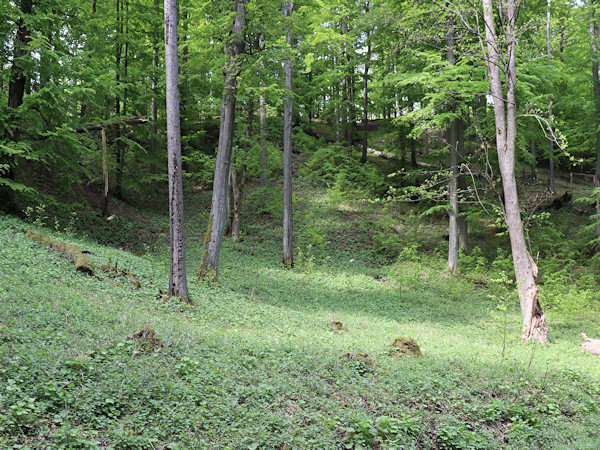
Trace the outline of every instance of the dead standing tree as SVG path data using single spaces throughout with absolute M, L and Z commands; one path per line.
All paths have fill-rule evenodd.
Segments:
M 488 71 L 491 94 L 493 99 L 497 150 L 505 202 L 505 217 L 510 239 L 515 273 L 520 300 L 522 316 L 522 341 L 528 341 L 532 339 L 541 342 L 548 342 L 548 331 L 545 316 L 539 302 L 536 280 L 537 267 L 527 249 L 520 214 L 515 175 L 515 143 L 517 128 L 516 83 L 517 17 L 520 0 L 482 0 L 485 34 L 479 33 Z M 497 36 L 494 18 L 494 7 L 493 3 L 497 3 L 496 8 L 503 16 L 503 36 Z M 503 88 L 501 70 L 506 84 Z

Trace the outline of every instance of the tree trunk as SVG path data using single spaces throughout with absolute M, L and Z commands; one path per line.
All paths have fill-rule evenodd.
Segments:
M 183 198 L 181 145 L 178 76 L 177 26 L 177 7 L 176 0 L 164 0 L 165 47 L 166 91 L 167 135 L 168 161 L 169 195 L 170 239 L 170 267 L 168 296 L 176 296 L 188 303 L 192 303 L 188 292 L 185 259 L 184 213 Z
M 116 0 L 116 18 L 117 22 L 116 27 L 115 63 L 115 78 L 117 93 L 115 99 L 115 113 L 118 118 L 121 114 L 121 98 L 119 93 L 121 86 L 121 68 L 122 46 L 123 31 L 122 10 L 122 0 Z M 122 174 L 120 169 L 121 165 L 121 149 L 122 143 L 120 139 L 122 135 L 122 131 L 120 126 L 117 131 L 116 148 L 116 158 L 117 166 L 116 170 L 115 197 L 122 198 L 121 183 L 121 176 Z
M 448 265 L 448 271 L 452 274 L 456 274 L 458 267 L 458 225 L 457 221 L 459 212 L 458 207 L 457 182 L 458 175 L 457 164 L 457 119 L 451 123 L 448 129 L 449 159 L 449 165 L 451 172 L 448 189 L 449 203 L 448 215 L 449 217 L 449 242 Z
M 286 60 L 284 61 L 286 94 L 284 102 L 284 135 L 283 139 L 284 151 L 284 193 L 283 242 L 283 263 L 286 268 L 290 269 L 294 267 L 293 254 L 293 223 L 292 200 L 292 117 L 293 113 L 292 100 L 292 76 L 291 47 L 292 41 L 291 22 L 289 22 L 286 39 L 287 49 Z M 283 7 L 283 14 L 290 21 L 293 11 L 294 2 L 284 2 Z
M 592 55 L 592 70 L 594 93 L 596 141 L 596 167 L 594 179 L 594 188 L 600 188 L 600 89 L 599 66 L 598 38 L 599 30 L 594 10 L 595 4 L 592 0 L 589 15 L 589 27 Z M 596 234 L 596 238 L 600 240 L 600 199 L 596 193 L 596 223 L 595 228 Z M 595 252 L 600 252 L 600 242 L 595 245 Z
M 201 265 L 198 271 L 199 280 L 217 280 L 219 263 L 220 250 L 226 218 L 229 180 L 235 120 L 235 109 L 237 89 L 237 80 L 240 70 L 241 62 L 239 56 L 244 51 L 244 31 L 246 24 L 246 17 L 245 0 L 234 0 L 234 6 L 235 16 L 232 28 L 232 34 L 233 38 L 226 43 L 225 50 L 224 86 L 222 96 L 220 132 L 214 178 L 211 210 L 208 227 L 205 235 Z
M 241 242 L 240 234 L 241 224 L 242 204 L 246 180 L 247 161 L 248 147 L 252 133 L 252 129 L 254 112 L 254 102 L 252 98 L 248 100 L 247 109 L 247 119 L 245 139 L 242 144 L 242 162 L 239 180 L 235 167 L 231 167 L 234 174 L 233 195 L 233 204 L 232 237 L 235 244 Z
M 456 274 L 458 267 L 458 259 L 459 245 L 458 238 L 458 217 L 459 213 L 458 196 L 457 192 L 458 188 L 458 161 L 459 119 L 454 119 L 448 127 L 449 165 L 451 173 L 448 190 L 449 202 L 449 207 L 448 211 L 449 219 L 449 242 L 448 265 L 448 271 L 452 274 Z M 454 50 L 455 41 L 452 21 L 447 35 L 447 59 L 450 64 L 455 65 L 456 61 Z M 453 98 L 449 108 L 452 112 L 456 110 L 455 100 Z
M 263 93 L 261 92 L 259 103 L 259 116 L 260 138 L 259 137 L 260 145 L 260 184 L 261 190 L 260 199 L 260 203 L 264 208 L 265 202 L 265 191 L 268 181 L 268 155 L 267 144 L 266 103 L 266 99 Z M 259 47 L 264 50 L 264 35 L 261 35 Z M 261 72 L 264 72 L 264 62 L 262 57 L 260 63 Z M 264 85 L 263 80 L 260 84 Z
M 482 0 L 484 16 L 485 37 L 487 46 L 487 64 L 495 117 L 497 150 L 505 200 L 506 222 L 509 233 L 516 279 L 520 299 L 522 316 L 522 339 L 527 342 L 531 339 L 546 343 L 548 339 L 548 330 L 544 314 L 538 300 L 538 291 L 536 283 L 537 267 L 527 250 L 520 215 L 515 174 L 516 104 L 515 88 L 516 78 L 515 68 L 516 64 L 516 18 L 517 12 L 514 0 L 506 0 L 504 13 L 506 22 L 506 50 L 501 57 L 505 61 L 506 99 L 503 93 L 502 79 L 500 71 L 500 47 L 504 43 L 496 37 L 492 0 Z
M 158 76 L 157 72 L 158 68 L 158 34 L 153 32 L 153 44 L 152 49 L 153 53 L 152 60 L 152 66 L 153 70 L 152 77 L 152 84 L 151 88 L 152 92 L 151 107 L 152 133 L 150 144 L 151 149 L 154 153 L 157 149 L 157 105 L 156 96 L 158 80 L 157 81 Z M 158 0 L 154 0 L 154 11 L 157 15 L 159 11 L 159 5 Z
M 336 143 L 340 143 L 341 129 L 341 114 L 342 102 L 339 95 L 340 91 L 338 83 L 334 81 L 333 85 L 334 93 L 334 97 L 333 102 L 335 110 L 335 127 Z M 337 49 L 333 56 L 333 65 L 334 73 L 338 74 L 337 73 Z
M 554 193 L 555 189 L 555 176 L 554 153 L 554 143 L 553 139 L 549 139 L 549 173 L 548 188 L 551 193 Z M 547 0 L 547 9 L 546 32 L 547 57 L 549 70 L 552 65 L 551 57 L 550 36 L 551 4 L 551 0 Z M 552 103 L 552 84 L 550 79 L 550 83 L 548 87 L 548 115 L 549 123 L 551 124 L 553 120 Z
M 535 147 L 535 143 L 533 138 L 531 138 L 530 141 L 530 153 L 532 157 L 531 172 L 531 178 L 532 180 L 536 180 L 537 176 L 536 175 L 536 158 Z
M 369 64 L 371 57 L 371 52 L 370 33 L 368 30 L 366 34 L 367 44 L 367 50 L 366 61 L 364 69 L 363 80 L 363 144 L 361 160 L 362 164 L 366 163 L 367 159 L 368 147 L 368 137 L 367 139 L 368 131 L 368 80 Z
M 425 156 L 429 155 L 429 134 L 428 130 L 425 131 L 424 140 L 424 146 L 425 144 L 424 154 Z

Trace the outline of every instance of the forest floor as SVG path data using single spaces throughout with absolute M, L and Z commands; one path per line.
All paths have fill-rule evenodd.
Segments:
M 600 359 L 580 352 L 582 330 L 592 337 L 600 336 L 597 310 L 570 310 L 559 302 L 546 310 L 552 339 L 549 345 L 521 344 L 518 300 L 497 274 L 511 266 L 506 252 L 490 257 L 485 245 L 495 234 L 481 221 L 473 223 L 473 239 L 483 250 L 462 259 L 464 275 L 454 277 L 445 273 L 446 227 L 443 217 L 423 219 L 410 207 L 353 199 L 300 175 L 295 196 L 296 268 L 286 271 L 280 261 L 281 235 L 277 195 L 268 201 L 270 213 L 246 213 L 242 243 L 224 242 L 218 283 L 199 285 L 195 279 L 208 212 L 209 193 L 196 190 L 188 194 L 186 205 L 188 276 L 194 307 L 162 297 L 168 277 L 167 216 L 156 209 L 130 211 L 134 221 L 122 214 L 99 230 L 92 221 L 86 232 L 69 225 L 43 228 L 53 238 L 74 243 L 89 251 L 96 267 L 107 264 L 134 272 L 142 285 L 138 290 L 129 280 L 98 271 L 95 277 L 77 273 L 69 261 L 29 240 L 24 231 L 43 224 L 43 214 L 29 214 L 33 224 L 3 215 L 0 219 L 0 448 L 435 448 L 443 449 L 542 448 L 597 449 L 600 445 Z M 417 339 L 424 357 L 395 358 L 391 345 L 398 336 Z M 147 328 L 155 331 L 160 341 L 141 343 L 127 337 Z M 344 360 L 348 352 L 367 353 L 378 367 L 369 367 L 359 359 Z M 256 196 L 249 195 L 247 210 L 255 210 Z M 573 218 L 564 216 L 561 223 L 568 228 Z

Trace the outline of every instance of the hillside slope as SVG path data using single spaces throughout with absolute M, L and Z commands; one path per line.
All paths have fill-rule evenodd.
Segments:
M 0 401 L 0 447 L 67 448 L 354 448 L 599 448 L 600 373 L 597 358 L 581 354 L 576 324 L 553 330 L 553 343 L 544 347 L 518 343 L 519 319 L 515 299 L 502 302 L 502 291 L 479 287 L 464 279 L 444 275 L 442 258 L 424 255 L 407 245 L 396 262 L 383 264 L 374 258 L 365 223 L 373 223 L 379 207 L 339 201 L 323 191 L 310 187 L 298 193 L 296 230 L 299 244 L 298 267 L 288 272 L 279 265 L 279 229 L 267 215 L 247 217 L 245 241 L 238 245 L 224 243 L 220 284 L 190 285 L 195 307 L 160 298 L 159 289 L 166 287 L 165 247 L 140 256 L 46 229 L 57 239 L 73 242 L 92 252 L 94 265 L 113 264 L 137 274 L 143 288 L 137 289 L 127 280 L 98 272 L 95 278 L 76 272 L 68 261 L 25 237 L 28 224 L 9 217 L 0 217 Z M 200 239 L 207 214 L 200 212 L 205 199 L 188 203 L 188 269 L 191 279 L 200 257 Z M 416 338 L 425 357 L 394 359 L 389 346 L 400 336 Z M 154 349 L 126 337 L 145 328 L 154 330 L 163 343 Z M 379 368 L 372 369 L 359 360 L 344 362 L 340 357 L 349 352 L 368 353 Z M 506 313 L 496 309 L 498 302 L 510 305 Z M 333 320 L 343 322 L 342 331 L 330 326 Z M 592 336 L 600 332 L 597 326 L 587 331 Z

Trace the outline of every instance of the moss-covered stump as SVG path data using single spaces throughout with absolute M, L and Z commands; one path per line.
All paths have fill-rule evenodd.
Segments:
M 137 289 L 141 288 L 141 284 L 136 275 L 132 273 L 125 269 L 121 269 L 115 266 L 105 265 L 101 265 L 98 269 L 114 277 L 120 276 L 125 278 L 131 282 Z
M 344 354 L 339 358 L 341 362 L 355 361 L 362 362 L 366 366 L 371 369 L 376 370 L 379 368 L 378 367 L 369 355 L 365 353 L 357 352 L 349 352 Z
M 48 247 L 64 256 L 74 263 L 76 270 L 90 275 L 94 275 L 94 268 L 91 260 L 87 255 L 85 251 L 75 245 L 61 242 L 53 239 L 36 230 L 28 230 L 27 234 L 31 239 L 40 243 L 43 245 Z
M 132 334 L 126 337 L 128 340 L 132 340 L 140 347 L 144 350 L 151 352 L 163 348 L 162 341 L 154 330 L 150 328 L 145 328 Z
M 394 357 L 398 358 L 406 356 L 421 357 L 423 356 L 419 346 L 416 340 L 412 338 L 400 337 L 393 342 L 392 347 L 392 353 Z

